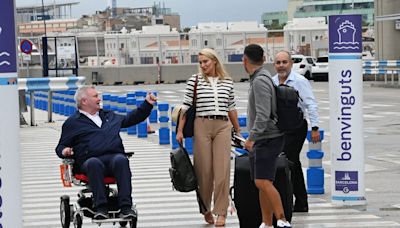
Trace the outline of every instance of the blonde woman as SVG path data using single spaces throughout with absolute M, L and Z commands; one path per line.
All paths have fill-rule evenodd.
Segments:
M 187 83 L 182 110 L 185 111 L 192 105 L 193 99 L 195 81 L 198 80 L 197 85 L 196 116 L 194 124 L 194 167 L 198 179 L 200 194 L 206 206 L 207 210 L 204 214 L 204 218 L 207 223 L 217 226 L 225 226 L 227 210 L 229 203 L 230 165 L 231 131 L 232 125 L 238 134 L 240 130 L 238 122 L 234 92 L 233 81 L 228 75 L 217 55 L 214 50 L 207 48 L 201 50 L 198 55 L 199 65 L 199 73 L 191 76 Z M 178 142 L 182 142 L 183 136 L 183 127 L 185 123 L 185 115 L 180 115 L 180 119 L 176 137 Z M 213 197 L 213 209 L 211 209 L 211 201 Z

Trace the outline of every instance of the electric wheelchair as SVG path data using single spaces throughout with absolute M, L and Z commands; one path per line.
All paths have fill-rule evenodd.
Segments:
M 73 158 L 62 159 L 62 163 L 60 166 L 61 177 L 64 187 L 83 186 L 77 194 L 78 198 L 77 203 L 71 204 L 69 195 L 64 195 L 60 197 L 60 215 L 62 228 L 69 228 L 71 221 L 75 228 L 81 228 L 83 223 L 83 218 L 87 217 L 92 219 L 92 223 L 98 224 L 99 226 L 103 223 L 113 223 L 114 226 L 118 222 L 121 227 L 125 227 L 129 224 L 129 228 L 136 228 L 137 224 L 137 212 L 135 204 L 132 209 L 135 213 L 134 218 L 119 218 L 118 193 L 116 188 L 110 187 L 116 184 L 116 180 L 115 177 L 104 177 L 104 183 L 106 187 L 106 192 L 108 196 L 108 218 L 106 219 L 97 220 L 93 218 L 96 212 L 93 207 L 93 196 L 88 184 L 89 182 L 88 177 L 80 171 L 78 166 L 74 162 Z M 125 155 L 129 158 L 135 153 L 126 151 Z

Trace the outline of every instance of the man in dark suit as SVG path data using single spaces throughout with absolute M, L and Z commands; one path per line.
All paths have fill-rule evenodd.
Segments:
M 119 134 L 121 128 L 125 128 L 139 123 L 143 121 L 149 116 L 156 98 L 151 94 L 147 94 L 145 101 L 141 106 L 126 115 L 120 115 L 108 110 L 102 110 L 100 107 L 101 100 L 98 92 L 93 86 L 87 86 L 79 88 L 76 92 L 75 98 L 78 110 L 63 123 L 61 137 L 56 148 L 56 153 L 60 158 L 73 157 L 75 161 L 81 169 L 89 178 L 89 185 L 93 193 L 94 201 L 96 212 L 94 219 L 108 219 L 107 198 L 103 181 L 105 176 L 115 176 L 117 182 L 118 192 L 118 203 L 121 210 L 120 217 L 125 218 L 132 218 L 136 216 L 132 208 L 132 200 L 131 173 L 128 160 L 125 153 L 121 138 Z

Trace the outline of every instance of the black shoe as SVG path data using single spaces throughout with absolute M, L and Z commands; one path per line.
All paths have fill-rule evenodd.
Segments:
M 94 216 L 93 219 L 98 220 L 102 220 L 107 219 L 109 218 L 108 214 L 108 210 L 105 208 L 98 208 L 97 211 Z
M 294 206 L 293 208 L 293 212 L 308 212 L 308 207 L 302 207 Z
M 137 217 L 136 212 L 129 207 L 123 207 L 125 208 L 121 208 L 120 214 L 120 218 L 127 219 L 131 219 Z

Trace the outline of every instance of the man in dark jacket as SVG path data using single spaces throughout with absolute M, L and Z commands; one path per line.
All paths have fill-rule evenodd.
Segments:
M 139 107 L 125 116 L 116 114 L 112 111 L 104 110 L 100 109 L 100 99 L 99 94 L 94 87 L 86 86 L 78 89 L 75 95 L 75 99 L 78 110 L 64 122 L 59 143 L 56 148 L 56 153 L 60 158 L 73 157 L 76 163 L 89 178 L 89 184 L 93 194 L 96 211 L 94 219 L 108 219 L 107 198 L 103 181 L 105 176 L 115 176 L 117 182 L 118 192 L 118 203 L 121 210 L 120 216 L 123 218 L 131 218 L 135 216 L 135 212 L 132 210 L 131 183 L 131 173 L 128 160 L 124 153 L 124 149 L 121 138 L 119 134 L 121 128 L 125 128 L 139 123 L 143 121 L 149 116 L 156 98 L 151 94 L 146 95 L 145 102 Z

